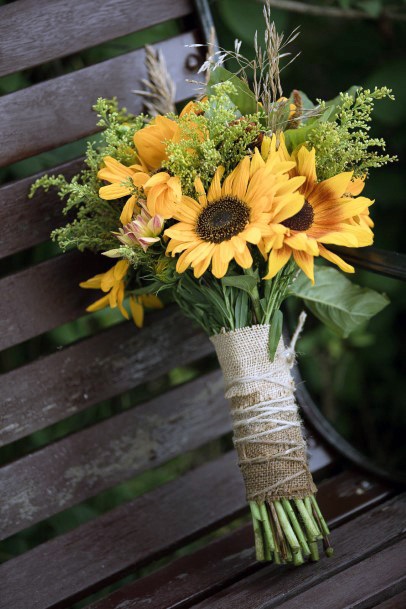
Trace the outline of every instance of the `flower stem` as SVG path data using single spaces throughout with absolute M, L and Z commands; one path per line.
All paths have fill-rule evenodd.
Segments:
M 265 561 L 265 556 L 264 539 L 263 539 L 261 523 L 259 509 L 257 505 L 254 501 L 250 501 L 250 506 L 252 518 L 255 541 L 256 559 L 259 561 Z
M 257 502 L 251 500 L 250 505 L 253 523 L 257 560 L 273 561 L 277 564 L 291 563 L 296 566 L 303 564 L 308 557 L 312 561 L 319 560 L 318 540 L 323 538 L 323 544 L 326 555 L 331 556 L 333 552 L 328 539 L 329 530 L 314 496 L 310 496 L 302 499 L 289 499 L 283 498 L 279 500 Z

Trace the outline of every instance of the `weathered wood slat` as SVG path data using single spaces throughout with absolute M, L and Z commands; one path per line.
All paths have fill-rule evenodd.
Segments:
M 130 0 L 106 0 L 102 3 L 97 0 L 70 0 L 69 4 L 63 0 L 22 0 L 0 7 L 0 76 L 31 67 L 99 44 L 166 21 L 183 17 L 192 11 L 191 2 L 187 0 L 167 0 L 163 3 L 159 0 L 148 0 L 134 2 Z
M 0 496 L 4 498 L 0 504 L 0 538 L 4 538 L 16 532 L 101 492 L 150 468 L 155 467 L 184 452 L 191 450 L 232 430 L 224 395 L 220 370 L 162 395 L 149 402 L 61 440 L 0 469 Z
M 331 535 L 336 549 L 336 554 L 332 560 L 322 559 L 319 571 L 314 575 L 315 565 L 310 565 L 305 571 L 288 569 L 285 573 L 278 567 L 266 567 L 262 578 L 263 566 L 256 561 L 252 540 L 251 524 L 246 526 L 212 543 L 189 556 L 183 557 L 154 573 L 122 588 L 104 599 L 91 605 L 87 609 L 118 609 L 121 605 L 128 609 L 138 609 L 143 603 L 151 609 L 174 609 L 181 606 L 187 607 L 237 582 L 236 589 L 243 590 L 245 583 L 244 578 L 251 573 L 261 571 L 261 587 L 257 597 L 251 586 L 248 593 L 258 600 L 258 606 L 262 607 L 264 602 L 275 595 L 280 602 L 287 590 L 299 591 L 317 581 L 321 571 L 327 575 L 345 566 L 350 560 L 356 561 L 363 555 L 378 551 L 385 543 L 396 540 L 402 529 L 402 522 L 406 516 L 406 502 L 398 498 L 378 507 L 342 526 Z M 223 607 L 222 603 L 210 597 L 203 606 L 212 607 Z M 406 604 L 390 605 L 385 604 L 376 609 L 403 609 Z M 362 543 L 353 548 L 353 538 L 361 536 Z M 277 584 L 275 580 L 279 575 L 283 578 L 281 584 Z M 234 604 L 234 607 L 245 607 L 245 604 Z M 329 504 L 326 511 L 328 513 L 333 505 Z M 246 603 L 245 595 L 240 602 Z M 319 493 L 323 494 L 323 485 Z M 237 596 L 237 603 L 241 600 Z
M 404 609 L 406 606 L 406 590 L 390 598 L 375 606 L 374 609 Z
M 228 408 L 224 395 L 222 375 L 219 370 L 160 396 L 138 407 L 63 439 L 0 469 L 0 496 L 8 499 L 0 503 L 0 540 L 16 532 L 82 501 L 151 467 L 155 467 L 176 456 L 221 436 L 231 430 Z M 321 472 L 333 464 L 334 456 L 328 452 L 313 438 L 309 438 L 310 462 L 313 471 Z
M 86 290 L 79 287 L 79 283 L 99 272 L 107 270 L 113 264 L 102 256 L 75 251 L 45 261 L 14 274 L 7 276 L 0 280 L 0 290 L 8 296 L 0 304 L 0 317 L 2 321 L 2 331 L 0 335 L 0 349 L 5 349 L 62 325 L 86 314 L 85 308 L 92 302 L 100 297 L 101 292 L 96 290 Z
M 349 577 L 347 569 L 359 569 L 358 563 L 365 557 L 374 554 L 379 565 L 383 553 L 383 547 L 406 536 L 402 526 L 406 513 L 405 497 L 401 497 L 385 504 L 341 526 L 332 532 L 331 539 L 336 552 L 330 560 L 324 559 L 319 562 L 303 566 L 299 569 L 281 569 L 273 565 L 261 569 L 256 573 L 197 604 L 189 604 L 195 609 L 211 609 L 216 606 L 225 609 L 233 609 L 238 606 L 247 609 L 280 609 L 285 606 L 284 601 L 292 599 L 292 607 L 287 601 L 285 609 L 293 607 L 307 608 L 320 606 L 324 609 L 358 607 L 357 604 L 331 604 L 341 593 L 333 587 L 329 590 L 330 577 L 344 570 L 345 577 Z M 299 605 L 294 604 L 298 594 L 314 591 L 318 585 L 325 586 L 314 602 L 303 602 Z M 357 579 L 360 583 L 366 575 L 362 567 Z M 158 609 L 159 605 L 150 604 L 151 609 Z M 108 609 L 102 605 L 96 609 Z M 175 605 L 166 604 L 166 609 Z M 327 514 L 331 503 L 325 510 Z M 130 604 L 127 609 L 134 609 Z M 342 589 L 346 588 L 345 580 Z
M 94 133 L 98 130 L 96 117 L 91 107 L 99 97 L 117 97 L 120 104 L 125 106 L 132 112 L 137 113 L 142 110 L 143 100 L 130 91 L 143 88 L 141 80 L 146 76 L 144 61 L 145 51 L 141 49 L 36 85 L 0 98 L 0 108 L 2 143 L 0 154 L 0 166 L 28 157 Z M 176 99 L 179 101 L 195 94 L 195 87 L 184 81 L 196 71 L 196 62 L 188 63 L 187 58 L 196 54 L 183 45 L 195 43 L 197 39 L 197 32 L 189 32 L 172 38 L 157 45 L 163 52 L 166 58 L 168 71 L 176 84 Z M 40 131 L 41 138 L 36 137 Z
M 382 550 L 377 554 L 354 565 L 342 572 L 315 586 L 311 589 L 280 605 L 278 609 L 300 609 L 317 605 L 322 598 L 325 609 L 333 609 L 370 607 L 374 604 L 398 591 L 406 588 L 406 573 L 405 568 L 406 546 L 406 540 L 402 540 L 390 547 Z
M 234 453 L 229 453 L 222 458 L 201 467 L 170 483 L 166 484 L 142 497 L 123 505 L 76 529 L 0 566 L 0 609 L 27 609 L 27 598 L 30 598 L 30 609 L 48 609 L 55 606 L 63 599 L 71 601 L 91 591 L 102 582 L 106 584 L 135 566 L 154 559 L 205 532 L 242 513 L 245 507 L 244 492 Z
M 5 588 L 0 597 L 0 609 L 26 609 L 27 596 L 31 601 L 30 609 L 50 609 L 59 605 L 62 600 L 71 602 L 116 579 L 137 566 L 144 564 L 243 513 L 246 508 L 243 486 L 234 451 L 215 461 L 205 465 L 175 481 L 167 484 L 138 499 L 117 508 L 95 520 L 5 563 L 0 569 L 0 580 Z M 354 501 L 361 511 L 366 498 L 381 497 L 384 486 L 378 484 L 365 495 L 357 495 L 354 491 L 362 478 L 357 474 L 349 474 L 349 492 L 354 492 Z M 341 513 L 340 496 L 331 503 L 332 515 L 336 517 Z M 320 502 L 325 510 L 322 494 L 323 487 L 334 485 L 333 479 L 320 486 Z M 370 543 L 376 544 L 376 536 L 371 536 Z M 65 574 L 63 578 L 57 577 L 61 573 Z
M 27 198 L 31 186 L 36 179 L 46 174 L 64 174 L 68 180 L 83 167 L 83 159 L 76 159 L 47 171 L 41 172 L 31 177 L 10 183 L 0 188 L 0 224 L 2 228 L 2 238 L 0 244 L 0 259 L 49 240 L 50 231 L 63 224 L 62 204 L 54 189 L 47 193 L 41 189 L 37 192 L 31 201 Z
M 6 444 L 81 411 L 93 404 L 110 398 L 160 376 L 177 366 L 188 364 L 201 358 L 213 351 L 212 345 L 203 332 L 183 317 L 179 311 L 167 310 L 159 314 L 149 316 L 148 325 L 141 331 L 137 330 L 131 322 L 121 324 L 76 344 L 5 374 L 0 377 L 1 392 L 0 417 L 2 424 L 0 436 L 0 445 Z

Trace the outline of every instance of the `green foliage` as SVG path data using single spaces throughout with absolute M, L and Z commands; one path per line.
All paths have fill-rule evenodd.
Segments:
M 368 288 L 362 288 L 349 280 L 339 271 L 333 268 L 318 266 L 315 270 L 315 284 L 314 286 L 302 272 L 290 288 L 289 293 L 297 298 L 301 298 L 312 313 L 334 332 L 345 339 L 351 333 L 387 306 L 390 302 L 386 296 Z
M 197 115 L 193 113 L 184 115 L 179 121 L 182 137 L 179 141 L 167 143 L 168 160 L 163 162 L 163 166 L 174 175 L 179 176 L 184 194 L 195 197 L 194 179 L 199 176 L 207 189 L 218 165 L 224 165 L 226 173 L 230 172 L 247 153 L 247 149 L 258 136 L 261 129 L 259 114 L 252 114 L 242 117 L 237 107 L 231 99 L 236 90 L 234 84 L 228 81 L 213 85 L 209 101 L 198 103 L 198 109 L 205 114 Z
M 276 310 L 271 321 L 269 332 L 269 339 L 268 350 L 270 361 L 273 361 L 275 356 L 278 345 L 282 334 L 283 324 L 283 314 L 281 310 Z
M 360 88 L 355 92 L 340 93 L 340 98 L 321 107 L 334 108 L 326 120 L 316 120 L 306 134 L 306 142 L 308 146 L 316 148 L 316 166 L 318 178 L 323 180 L 345 171 L 354 171 L 354 177 L 364 177 L 368 176 L 370 168 L 376 168 L 396 160 L 396 157 L 380 153 L 380 150 L 385 150 L 386 144 L 384 139 L 371 137 L 369 133 L 372 112 L 374 107 L 374 101 L 387 97 L 392 100 L 391 90 L 385 87 L 380 87 L 373 90 Z
M 136 162 L 136 155 L 133 140 L 133 133 L 144 125 L 146 118 L 142 115 L 134 117 L 124 109 L 119 110 L 116 99 L 109 100 L 99 99 L 93 108 L 100 119 L 97 125 L 103 129 L 102 138 L 99 144 L 92 142 L 88 144 L 85 161 L 87 167 L 69 181 L 63 176 L 45 176 L 36 181 L 31 188 L 30 197 L 32 197 L 38 188 L 43 188 L 47 191 L 51 188 L 56 188 L 60 199 L 65 201 L 64 213 L 69 219 L 66 225 L 53 231 L 52 237 L 64 251 L 75 247 L 81 251 L 87 249 L 97 253 L 107 250 L 117 245 L 117 241 L 112 232 L 117 230 L 123 201 L 106 201 L 100 198 L 98 193 L 102 183 L 97 177 L 97 173 L 103 165 L 103 158 L 110 155 L 127 165 Z

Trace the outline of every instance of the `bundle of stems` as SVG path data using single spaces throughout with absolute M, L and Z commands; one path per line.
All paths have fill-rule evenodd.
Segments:
M 332 557 L 333 549 L 330 545 L 328 537 L 330 532 L 318 505 L 316 498 L 312 495 L 302 499 L 284 499 L 261 503 L 254 501 L 249 502 L 255 539 L 256 558 L 260 561 L 273 561 L 277 564 L 285 564 L 289 563 L 298 566 L 304 563 L 307 558 L 313 561 L 319 560 L 319 554 L 318 541 L 322 540 L 325 553 L 327 557 Z

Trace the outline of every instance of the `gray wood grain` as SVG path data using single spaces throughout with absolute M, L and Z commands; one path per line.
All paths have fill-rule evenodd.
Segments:
M 173 19 L 183 17 L 192 11 L 191 1 L 187 0 L 167 0 L 163 3 L 159 0 L 105 0 L 101 2 L 97 0 L 68 0 L 20 0 L 11 4 L 0 7 L 0 76 L 4 75 L 68 55 L 130 33 Z
M 0 98 L 0 130 L 2 134 L 2 144 L 0 152 L 0 167 L 81 138 L 94 133 L 99 129 L 96 125 L 97 119 L 91 108 L 99 97 L 109 98 L 116 96 L 120 105 L 126 106 L 132 113 L 139 113 L 143 106 L 143 100 L 131 92 L 134 89 L 143 89 L 142 80 L 146 75 L 144 61 L 145 51 L 141 49 L 30 87 L 4 96 Z M 167 62 L 168 71 L 176 85 L 176 97 L 177 101 L 192 97 L 196 92 L 195 86 L 185 81 L 193 76 L 196 69 L 190 70 L 187 58 L 196 53 L 183 46 L 197 41 L 197 32 L 189 32 L 155 45 L 162 50 Z
M 16 532 L 99 493 L 148 469 L 159 465 L 183 452 L 189 451 L 230 431 L 231 427 L 226 400 L 223 395 L 223 384 L 220 370 L 168 392 L 149 402 L 67 437 L 0 469 L 0 496 L 4 498 L 0 504 L 0 540 Z
M 395 541 L 401 532 L 402 522 L 406 517 L 406 502 L 398 497 L 342 526 L 331 534 L 337 553 L 331 561 L 322 557 L 320 566 L 312 564 L 307 567 L 294 570 L 262 565 L 256 561 L 250 524 L 210 544 L 188 556 L 180 558 L 156 572 L 124 587 L 100 601 L 94 603 L 87 609 L 138 609 L 143 603 L 151 609 L 174 609 L 183 605 L 188 607 L 204 599 L 202 607 L 218 608 L 228 605 L 227 594 L 239 592 L 246 587 L 246 593 L 243 597 L 235 596 L 236 607 L 245 609 L 248 595 L 254 598 L 258 607 L 264 607 L 268 600 L 274 601 L 275 608 L 288 596 L 293 596 L 314 585 L 320 577 L 328 576 L 371 552 L 378 552 L 384 544 Z M 384 604 L 379 609 L 404 609 L 405 604 Z M 261 581 L 258 592 L 247 576 L 255 572 L 259 573 L 252 582 Z M 324 604 L 317 602 L 313 605 L 302 605 L 303 609 L 324 608 Z M 354 538 L 361 538 L 366 545 L 354 545 Z M 321 485 L 320 491 L 323 501 L 325 485 Z M 330 503 L 327 508 L 327 514 L 332 515 Z M 223 588 L 221 595 L 215 593 Z
M 136 329 L 132 322 L 126 322 L 5 374 L 0 377 L 1 394 L 0 411 L 1 428 L 0 433 L 0 445 L 4 445 L 79 412 L 100 401 L 105 400 L 136 387 L 141 383 L 152 380 L 181 365 L 189 364 L 213 352 L 213 347 L 203 332 L 182 316 L 180 312 L 172 310 L 149 315 L 147 326 L 140 331 Z
M 0 259 L 49 240 L 51 231 L 66 222 L 62 213 L 62 204 L 54 188 L 47 192 L 40 188 L 32 200 L 28 200 L 28 194 L 32 184 L 39 178 L 46 174 L 63 174 L 68 180 L 83 167 L 83 159 L 77 159 L 58 166 L 50 170 L 41 172 L 27 178 L 10 183 L 0 188 L 0 224 L 2 228 L 2 234 L 0 244 Z

